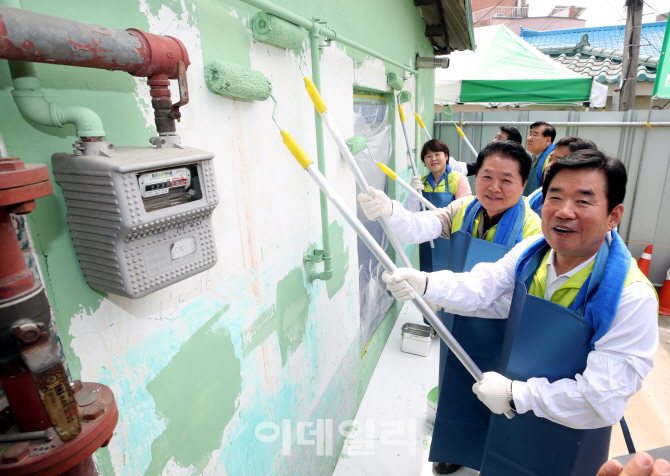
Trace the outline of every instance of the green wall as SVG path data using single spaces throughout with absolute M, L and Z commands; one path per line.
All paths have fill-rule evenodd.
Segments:
M 329 474 L 335 465 L 344 440 L 336 430 L 340 422 L 353 418 L 400 309 L 394 304 L 361 358 L 359 335 L 356 236 L 331 206 L 330 213 L 334 252 L 338 258 L 333 282 L 307 281 L 301 256 L 321 242 L 317 190 L 284 149 L 270 119 L 271 105 L 214 96 L 204 86 L 203 65 L 214 58 L 258 69 L 271 77 L 280 105 L 277 117 L 315 159 L 313 107 L 306 96 L 297 67 L 299 53 L 257 43 L 250 35 L 249 19 L 257 10 L 239 1 L 218 2 L 209 0 L 82 2 L 70 0 L 23 0 L 23 9 L 119 29 L 135 28 L 180 38 L 188 48 L 192 64 L 188 71 L 191 99 L 177 128 L 184 144 L 214 152 L 221 201 L 213 217 L 219 260 L 212 270 L 135 301 L 90 289 L 83 278 L 67 227 L 65 205 L 60 187 L 54 183 L 54 194 L 40 200 L 28 219 L 39 263 L 72 376 L 109 385 L 116 395 L 121 417 L 110 446 L 97 452 L 97 460 L 104 475 L 173 474 Z M 145 79 L 137 79 L 125 73 L 42 64 L 35 67 L 48 100 L 91 108 L 101 116 L 109 140 L 117 146 L 146 146 L 154 131 Z M 418 8 L 406 0 L 284 0 L 280 5 L 305 17 L 324 19 L 332 30 L 400 62 L 409 64 L 416 54 L 432 55 Z M 33 124 L 20 115 L 11 97 L 12 84 L 6 61 L 0 61 L 0 133 L 9 154 L 29 163 L 49 164 L 52 153 L 72 151 L 75 127 L 51 128 Z M 385 90 L 385 72 L 400 71 L 335 42 L 322 54 L 323 94 L 347 135 L 354 86 Z M 331 451 L 297 444 L 296 423 L 332 420 L 334 434 Z M 326 146 L 329 178 L 353 208 L 356 185 L 329 137 Z M 422 69 L 417 102 L 427 127 L 432 130 L 433 71 Z M 396 170 L 406 175 L 408 166 L 403 134 L 394 132 Z M 259 422 L 272 422 L 283 430 L 278 440 L 265 443 L 257 436 Z M 287 439 L 284 421 L 292 422 Z

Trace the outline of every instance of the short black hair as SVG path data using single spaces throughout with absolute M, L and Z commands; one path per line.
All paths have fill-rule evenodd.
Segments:
M 570 137 L 565 137 L 556 142 L 555 147 L 563 146 L 567 146 L 571 152 L 584 149 L 597 149 L 596 145 L 593 141 L 586 139 L 582 139 L 578 137 L 572 136 L 568 136 Z
M 509 126 L 501 126 L 499 131 L 505 132 L 507 135 L 507 140 L 513 141 L 515 142 L 522 143 L 522 137 L 520 132 L 515 127 Z
M 608 203 L 608 213 L 611 213 L 616 206 L 622 203 L 625 197 L 627 178 L 627 173 L 624 165 L 619 159 L 611 157 L 607 157 L 603 152 L 596 149 L 582 149 L 571 153 L 553 163 L 547 174 L 543 184 L 543 195 L 547 197 L 550 184 L 554 177 L 563 169 L 576 170 L 600 170 L 606 175 L 606 192 Z
M 519 172 L 524 183 L 528 180 L 531 166 L 531 160 L 529 155 L 520 143 L 510 140 L 505 140 L 501 141 L 494 141 L 489 143 L 479 153 L 476 160 L 476 174 L 483 165 L 484 159 L 490 156 L 496 155 L 515 160 L 519 163 Z
M 447 164 L 449 161 L 450 152 L 446 143 L 440 140 L 436 139 L 431 139 L 425 143 L 421 151 L 420 157 L 423 162 L 425 156 L 428 151 L 435 152 L 444 152 L 447 158 Z
M 555 139 L 556 135 L 556 131 L 554 127 L 550 124 L 546 122 L 542 121 L 537 121 L 530 125 L 530 131 L 535 127 L 540 126 L 544 126 L 542 134 L 545 137 L 551 137 L 551 143 L 553 143 Z

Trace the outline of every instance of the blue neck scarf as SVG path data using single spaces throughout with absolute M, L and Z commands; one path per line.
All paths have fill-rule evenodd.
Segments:
M 545 162 L 547 158 L 556 146 L 552 143 L 541 154 L 537 164 L 536 175 L 536 185 L 538 188 L 542 186 L 543 176 L 543 167 Z
M 525 216 L 525 204 L 522 196 L 516 205 L 505 211 L 497 226 L 493 241 L 495 243 L 511 247 L 523 240 L 523 223 Z M 474 221 L 483 208 L 476 196 L 466 208 L 464 216 L 463 229 L 473 236 Z
M 424 182 L 425 184 L 426 180 L 431 186 L 434 191 L 436 188 L 436 186 L 433 175 L 432 173 L 429 173 L 426 178 Z M 448 164 L 446 168 L 445 172 L 439 180 L 437 185 L 443 181 L 447 181 L 447 177 L 451 172 L 452 170 Z M 445 187 L 448 192 L 448 187 L 445 183 Z
M 530 208 L 534 211 L 540 216 L 541 209 L 543 205 L 544 199 L 542 189 L 538 189 L 537 191 L 532 194 L 528 197 L 528 201 Z
M 595 350 L 594 344 L 608 331 L 617 312 L 619 302 L 631 264 L 631 255 L 624 243 L 616 231 L 612 230 L 612 239 L 610 244 L 605 240 L 595 259 L 593 271 L 580 290 L 575 300 L 569 309 L 583 315 L 585 322 L 595 331 L 591 341 L 591 350 Z M 516 278 L 525 282 L 527 290 L 539 266 L 546 253 L 550 248 L 543 236 L 526 248 L 517 262 L 516 273 Z

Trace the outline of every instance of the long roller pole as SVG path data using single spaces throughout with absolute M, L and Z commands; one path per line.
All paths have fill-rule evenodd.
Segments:
M 367 192 L 369 185 L 367 181 L 330 114 L 325 102 L 313 82 L 307 77 L 304 78 L 307 91 L 322 119 L 352 171 L 357 182 L 362 191 Z M 385 216 L 380 216 L 379 221 L 391 244 L 400 257 L 405 267 L 413 268 L 411 261 L 405 252 L 403 246 L 395 233 L 388 224 L 388 218 Z
M 281 133 L 284 143 L 297 160 L 344 218 L 386 270 L 390 273 L 394 273 L 397 269 L 394 263 L 374 239 L 363 225 L 349 209 L 334 189 L 314 165 L 311 159 L 290 134 L 282 130 Z M 421 295 L 414 290 L 412 302 L 435 330 L 440 337 L 477 382 L 481 382 L 484 377 L 482 372 L 428 305 Z M 514 412 L 510 411 L 504 414 L 510 419 L 514 417 Z

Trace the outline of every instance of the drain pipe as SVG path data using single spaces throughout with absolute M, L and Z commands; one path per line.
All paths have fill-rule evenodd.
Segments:
M 75 125 L 77 136 L 90 141 L 101 140 L 105 133 L 99 116 L 90 109 L 78 106 L 64 106 L 56 102 L 48 102 L 45 98 L 45 94 L 41 89 L 32 64 L 12 61 L 8 61 L 11 75 L 15 89 L 11 92 L 18 109 L 24 117 L 38 124 L 47 126 L 60 127 L 70 123 Z
M 314 254 L 307 255 L 304 261 L 313 262 L 324 261 L 324 270 L 320 273 L 310 273 L 308 277 L 311 280 L 317 279 L 324 280 L 329 280 L 332 276 L 332 257 L 330 247 L 329 229 L 328 202 L 327 198 L 323 191 L 320 192 L 321 223 L 322 231 L 323 251 L 315 250 Z M 312 80 L 319 92 L 321 92 L 320 77 L 320 27 L 314 21 L 314 25 L 309 31 L 312 71 Z M 315 125 L 317 149 L 317 161 L 319 170 L 325 177 L 325 152 L 324 143 L 323 122 L 319 113 L 315 108 Z
M 15 89 L 12 91 L 12 95 L 19 110 L 24 117 L 38 124 L 47 126 L 60 127 L 71 123 L 75 125 L 77 136 L 83 138 L 96 138 L 100 140 L 105 134 L 100 118 L 95 112 L 85 107 L 73 106 L 64 106 L 55 102 L 46 102 L 45 94 L 41 89 L 32 64 L 13 61 L 8 61 L 11 75 Z M 21 0 L 0 0 L 0 5 L 21 9 Z

